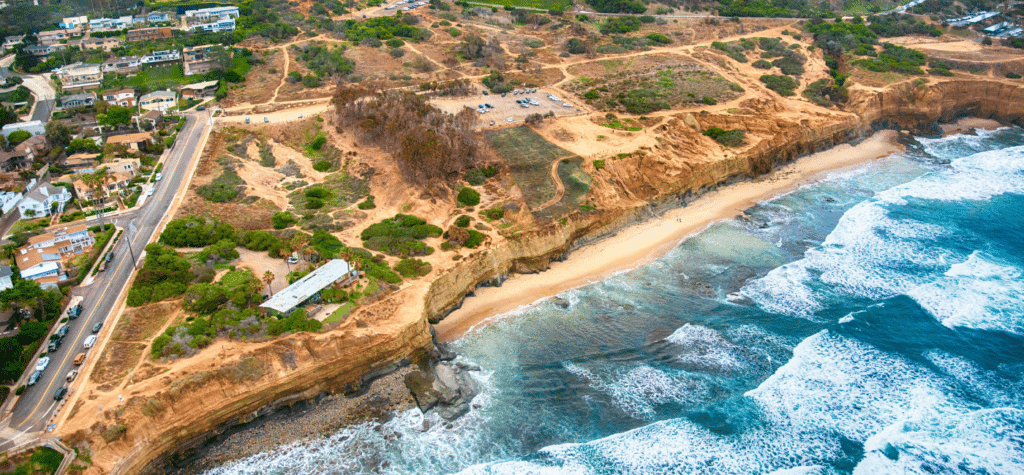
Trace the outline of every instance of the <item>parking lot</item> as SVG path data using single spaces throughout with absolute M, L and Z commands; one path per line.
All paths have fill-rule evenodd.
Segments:
M 545 114 L 552 111 L 557 116 L 569 116 L 581 113 L 576 104 L 559 95 L 559 100 L 549 99 L 549 91 L 539 87 L 534 93 L 515 94 L 510 92 L 503 97 L 499 94 L 492 93 L 488 95 L 478 94 L 466 97 L 454 98 L 436 98 L 431 100 L 431 104 L 447 112 L 454 114 L 467 107 L 476 110 L 482 105 L 489 104 L 494 107 L 486 108 L 486 112 L 478 114 L 481 128 L 492 128 L 518 124 L 522 124 L 526 116 L 536 113 Z M 524 107 L 515 101 L 523 99 L 533 99 L 537 104 Z

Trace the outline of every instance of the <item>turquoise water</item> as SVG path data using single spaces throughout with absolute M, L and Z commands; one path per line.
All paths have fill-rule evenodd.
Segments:
M 497 318 L 453 344 L 461 359 L 483 368 L 475 375 L 485 389 L 468 415 L 448 425 L 434 416 L 406 410 L 385 423 L 367 423 L 228 464 L 207 473 L 586 474 L 745 473 L 807 474 L 828 473 L 1024 473 L 1024 192 L 1024 130 L 1016 128 L 922 140 L 906 153 L 884 159 L 856 171 L 837 175 L 751 208 L 745 218 L 720 222 L 686 241 L 655 263 L 559 295 L 567 308 L 548 300 Z

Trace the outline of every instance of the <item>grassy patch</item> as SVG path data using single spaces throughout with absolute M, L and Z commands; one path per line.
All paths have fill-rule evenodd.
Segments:
M 324 319 L 323 322 L 325 324 L 329 323 L 342 321 L 352 309 L 356 307 L 356 303 L 350 301 L 343 304 L 329 316 Z
M 603 110 L 641 114 L 703 102 L 706 97 L 718 102 L 728 101 L 739 95 L 728 80 L 715 72 L 695 68 L 692 63 L 683 63 L 636 70 L 632 70 L 627 67 L 618 67 L 597 78 L 570 83 L 566 88 L 578 95 L 592 105 Z
M 557 169 L 557 173 L 564 186 L 564 193 L 562 198 L 556 203 L 542 210 L 534 211 L 534 216 L 540 220 L 548 220 L 557 218 L 575 210 L 579 209 L 589 191 L 592 184 L 592 177 L 583 170 L 581 166 L 584 161 L 579 157 L 560 160 Z
M 494 5 L 498 6 L 525 7 L 536 8 L 546 10 L 558 10 L 565 11 L 572 7 L 572 2 L 568 0 L 487 0 L 489 1 L 468 2 L 473 5 L 484 5 L 489 6 Z
M 520 126 L 514 128 L 486 131 L 483 136 L 491 145 L 507 162 L 511 173 L 523 194 L 527 205 L 534 208 L 554 198 L 556 190 L 550 171 L 552 161 L 571 156 L 571 153 L 549 142 L 528 127 Z

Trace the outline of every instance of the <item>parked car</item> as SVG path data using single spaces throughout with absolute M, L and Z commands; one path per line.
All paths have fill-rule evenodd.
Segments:
M 70 383 L 74 381 L 78 374 L 78 370 L 71 370 L 66 376 L 66 381 Z
M 50 361 L 50 359 L 47 355 L 47 357 L 43 357 L 38 360 L 37 363 L 36 367 L 36 371 L 41 372 L 45 370 L 48 365 Z
M 289 264 L 297 264 L 298 262 L 298 258 L 294 256 L 289 256 L 287 260 Z
M 38 370 L 37 370 L 32 373 L 28 379 L 27 384 L 29 386 L 36 384 L 41 376 L 42 372 Z
M 489 95 L 488 89 L 487 91 L 486 89 L 482 91 L 483 95 Z
M 203 105 L 201 105 L 196 108 L 196 111 L 205 111 L 206 109 L 207 108 Z
M 85 360 L 87 354 L 84 352 L 77 354 L 73 361 L 73 364 L 77 366 L 77 365 L 81 365 Z
M 63 338 L 67 333 L 69 330 L 69 325 L 65 324 L 58 330 L 56 334 L 59 338 Z
M 109 251 L 105 256 L 104 260 L 105 259 L 108 262 L 112 260 L 114 256 L 114 252 L 113 251 Z
M 54 399 L 56 400 L 60 400 L 64 398 L 66 396 L 67 392 L 67 387 L 62 387 L 58 389 L 57 389 L 54 394 Z
M 94 333 L 98 333 L 102 327 L 103 326 L 103 322 L 101 321 L 102 322 L 97 322 L 92 328 L 92 332 Z
M 264 117 L 264 122 L 267 123 L 269 122 L 269 118 L 268 117 Z
M 250 123 L 250 118 L 248 117 L 245 118 L 245 123 L 248 124 Z
M 69 308 L 67 312 L 67 317 L 71 320 L 75 319 L 81 315 L 83 309 L 81 304 L 78 304 Z M 63 333 L 61 336 L 63 337 Z M 65 332 L 66 334 L 66 329 Z
M 59 347 L 62 341 L 60 338 L 52 338 L 49 343 L 48 346 L 48 352 L 52 352 L 56 351 Z
M 158 181 L 162 180 L 162 173 L 158 172 L 155 176 L 155 180 Z
M 97 338 L 97 335 L 93 334 L 94 335 L 89 335 L 84 341 L 84 348 L 87 349 L 91 348 L 94 344 Z

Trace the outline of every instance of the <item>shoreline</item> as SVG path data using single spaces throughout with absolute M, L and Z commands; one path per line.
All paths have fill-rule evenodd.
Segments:
M 843 144 L 824 151 L 801 157 L 760 177 L 721 187 L 706 193 L 687 205 L 670 210 L 661 215 L 625 228 L 610 236 L 573 250 L 564 261 L 551 263 L 547 270 L 534 274 L 513 274 L 499 287 L 481 287 L 474 290 L 474 296 L 467 296 L 459 308 L 434 325 L 438 342 L 447 343 L 458 339 L 493 318 L 551 297 L 567 290 L 599 281 L 615 274 L 631 270 L 660 258 L 689 236 L 701 232 L 713 223 L 736 216 L 754 204 L 787 193 L 804 185 L 818 181 L 830 174 L 860 167 L 875 160 L 905 150 L 897 142 L 898 132 L 883 129 L 855 145 Z M 636 242 L 641 236 L 644 242 Z

